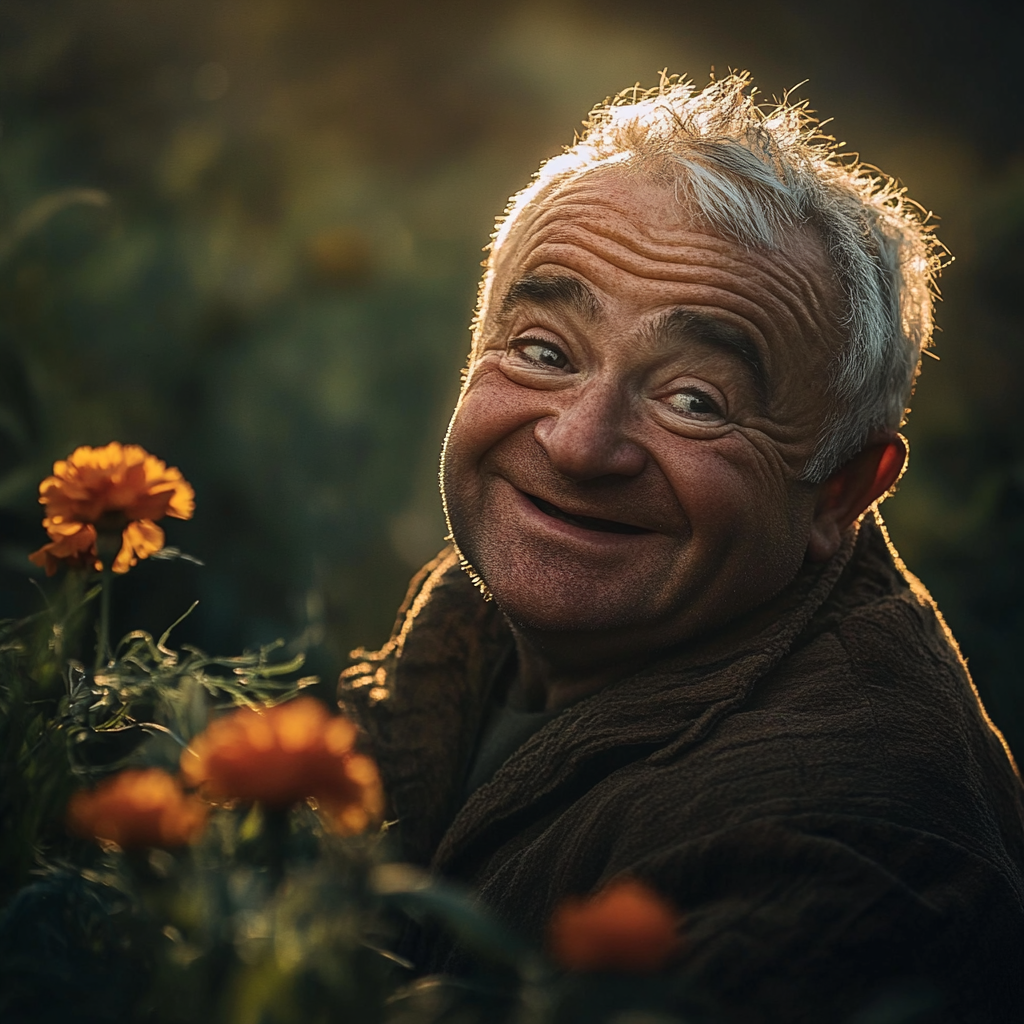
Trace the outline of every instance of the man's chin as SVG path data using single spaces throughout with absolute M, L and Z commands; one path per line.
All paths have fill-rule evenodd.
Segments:
M 537 633 L 594 633 L 647 626 L 665 615 L 662 598 L 666 596 L 665 562 L 653 566 L 633 558 L 578 558 L 556 550 L 537 550 L 522 544 L 507 546 L 488 543 L 479 548 L 459 546 L 464 568 L 481 589 L 516 627 Z
M 616 587 L 603 586 L 591 580 L 584 584 L 571 580 L 559 580 L 548 577 L 530 586 L 521 585 L 521 581 L 503 578 L 501 574 L 476 573 L 477 578 L 498 607 L 515 627 L 533 633 L 598 633 L 633 628 L 650 620 L 653 611 L 628 590 L 624 592 L 620 582 Z
M 495 597 L 495 603 L 513 626 L 520 631 L 538 637 L 546 634 L 564 636 L 570 635 L 605 634 L 628 630 L 636 625 L 635 619 L 623 610 L 619 615 L 610 609 L 575 609 L 570 615 L 563 610 L 561 614 L 538 614 L 537 608 L 505 603 Z

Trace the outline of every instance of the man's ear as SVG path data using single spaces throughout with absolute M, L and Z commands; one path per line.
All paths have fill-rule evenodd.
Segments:
M 908 451 L 905 440 L 899 433 L 870 443 L 821 484 L 810 533 L 807 552 L 808 558 L 813 561 L 825 561 L 833 555 L 840 545 L 842 533 L 867 509 L 894 486 L 906 465 Z

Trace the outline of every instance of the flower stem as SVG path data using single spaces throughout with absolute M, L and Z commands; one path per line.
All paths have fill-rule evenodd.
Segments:
M 101 589 L 101 608 L 98 629 L 95 668 L 96 673 L 108 664 L 110 657 L 109 628 L 110 595 L 112 587 L 114 561 L 121 548 L 126 520 L 124 513 L 107 511 L 96 523 L 96 554 L 102 566 Z
M 276 890 L 284 879 L 290 828 L 290 808 L 282 809 L 264 809 L 264 832 L 267 842 L 267 866 L 271 889 Z
M 110 596 L 113 579 L 113 574 L 108 565 L 104 563 L 101 580 L 100 613 L 97 635 L 96 655 L 94 671 L 98 673 L 109 662 L 110 652 L 109 638 Z

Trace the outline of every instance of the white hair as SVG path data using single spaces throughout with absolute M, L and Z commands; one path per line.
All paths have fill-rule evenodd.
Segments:
M 945 250 L 935 237 L 927 214 L 891 179 L 840 150 L 834 139 L 824 135 L 804 103 L 759 104 L 747 73 L 712 81 L 700 92 L 682 78 L 664 76 L 653 90 L 630 89 L 594 109 L 582 135 L 561 154 L 544 163 L 529 186 L 513 196 L 492 237 L 475 320 L 475 346 L 479 343 L 497 272 L 506 250 L 512 250 L 523 214 L 553 196 L 563 185 L 597 169 L 615 167 L 672 185 L 679 199 L 716 231 L 754 249 L 783 250 L 788 230 L 800 225 L 812 225 L 826 246 L 844 296 L 838 325 L 845 341 L 829 370 L 830 411 L 802 477 L 814 483 L 825 479 L 876 435 L 898 429 L 904 422 L 922 353 L 931 340 L 935 281 Z

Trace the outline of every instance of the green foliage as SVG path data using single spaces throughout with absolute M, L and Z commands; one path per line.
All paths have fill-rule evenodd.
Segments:
M 334 676 L 349 648 L 383 640 L 409 574 L 441 545 L 435 460 L 463 358 L 481 248 L 504 199 L 565 142 L 593 102 L 666 66 L 696 75 L 743 56 L 769 95 L 809 78 L 812 102 L 866 157 L 907 182 L 911 195 L 943 216 L 939 231 L 958 259 L 944 279 L 938 363 L 927 362 L 909 428 L 914 465 L 885 512 L 897 545 L 940 602 L 998 722 L 1024 750 L 1024 707 L 1016 647 L 1024 622 L 1024 436 L 1019 415 L 1024 188 L 1015 123 L 1017 33 L 901 0 L 887 14 L 915 32 L 877 32 L 877 18 L 850 19 L 846 6 L 731 5 L 721 26 L 714 5 L 574 3 L 357 5 L 324 0 L 154 4 L 8 0 L 0 16 L 0 618 L 0 697 L 0 962 L 0 1015 L 4 1020 L 125 1022 L 140 998 L 151 1020 L 187 1004 L 194 1020 L 329 1019 L 466 1022 L 628 1019 L 627 982 L 556 981 L 462 896 L 409 874 L 390 882 L 371 868 L 388 850 L 335 843 L 302 808 L 289 823 L 280 887 L 269 883 L 274 849 L 261 814 L 225 810 L 196 850 L 133 861 L 72 842 L 63 831 L 64 802 L 74 786 L 128 763 L 170 764 L 213 709 L 285 696 L 299 684 L 270 673 L 272 637 L 307 632 L 311 671 Z M 98 678 L 82 667 L 94 600 L 81 581 L 51 594 L 48 611 L 23 619 L 37 599 L 26 554 L 42 543 L 36 485 L 75 444 L 135 440 L 190 473 L 201 513 L 187 547 L 209 563 L 142 564 L 119 584 L 113 611 L 117 634 L 136 627 Z M 396 912 L 433 919 L 499 960 L 506 987 L 409 976 L 369 947 L 386 945 Z M 928 998 L 910 992 L 863 1011 L 857 1024 L 918 1020 Z M 277 929 L 294 935 L 313 971 L 271 953 Z M 198 595 L 203 601 L 172 648 L 160 630 Z M 1007 49 L 978 75 L 949 76 L 995 46 Z M 47 1001 L 18 1016 L 13 980 Z M 240 658 L 209 658 L 199 650 L 255 650 Z M 645 1021 L 667 1020 L 638 992 Z M 871 68 L 872 102 L 865 104 L 861 68 Z M 160 996 L 138 989 L 151 972 Z
M 315 680 L 294 678 L 303 657 L 275 660 L 278 644 L 236 657 L 211 658 L 190 644 L 173 650 L 168 629 L 157 640 L 141 629 L 126 635 L 102 669 L 92 674 L 68 652 L 77 651 L 98 596 L 82 572 L 69 572 L 54 604 L 29 619 L 4 624 L 0 646 L 0 781 L 6 910 L 0 917 L 0 1015 L 6 1020 L 129 1021 L 141 1024 L 285 1024 L 347 1020 L 400 1024 L 513 1020 L 531 1024 L 594 1018 L 599 1006 L 667 1006 L 678 1001 L 675 990 L 628 982 L 614 983 L 614 999 L 597 987 L 579 993 L 548 966 L 540 952 L 510 933 L 462 891 L 407 865 L 392 863 L 389 833 L 342 838 L 325 826 L 312 804 L 270 811 L 259 804 L 213 807 L 200 838 L 181 849 L 126 850 L 72 840 L 61 829 L 71 789 L 132 765 L 176 768 L 181 749 L 205 728 L 211 716 L 237 706 L 261 707 L 285 701 Z M 391 951 L 409 920 L 445 931 L 481 965 L 477 981 L 412 980 L 411 965 Z
M 5 841 L 0 846 L 0 907 L 50 852 L 69 846 L 63 831 L 63 811 L 72 789 L 129 765 L 156 765 L 176 771 L 181 749 L 207 725 L 210 714 L 230 706 L 271 706 L 318 682 L 316 677 L 291 678 L 304 663 L 303 653 L 276 662 L 272 656 L 284 645 L 280 641 L 234 657 L 210 657 L 191 645 L 179 652 L 167 646 L 175 622 L 156 642 L 145 630 L 126 635 L 101 673 L 91 674 L 67 652 L 76 648 L 100 586 L 88 589 L 84 573 L 69 572 L 52 605 L 23 621 L 0 623 L 0 828 Z
M 96 595 L 96 589 L 85 592 L 82 576 L 70 576 L 55 606 L 24 620 L 0 623 L 0 836 L 0 908 L 25 881 L 49 851 L 62 849 L 66 844 L 63 829 L 63 810 L 76 781 L 69 769 L 69 738 L 65 718 L 65 677 L 61 670 L 69 647 L 74 648 L 88 604 Z
M 346 1018 L 370 1022 L 377 1020 L 390 980 L 390 963 L 364 941 L 374 912 L 366 880 L 374 852 L 372 843 L 345 842 L 325 834 L 310 809 L 299 807 L 289 816 L 252 822 L 250 811 L 217 811 L 200 842 L 182 852 L 153 851 L 145 858 L 110 857 L 104 883 L 130 896 L 141 928 L 138 941 L 151 965 L 151 984 L 135 1011 L 140 1019 L 170 1024 L 210 1019 L 232 1022 L 283 1022 L 324 1019 L 328 1008 Z
M 561 974 L 536 947 L 509 932 L 465 892 L 393 859 L 388 831 L 346 838 L 335 834 L 309 801 L 281 810 L 237 803 L 211 807 L 202 835 L 180 848 L 131 850 L 71 841 L 59 831 L 70 788 L 131 765 L 175 767 L 181 747 L 203 730 L 212 714 L 238 706 L 260 706 L 287 700 L 311 679 L 292 680 L 303 659 L 273 660 L 276 645 L 237 657 L 210 658 L 194 647 L 171 648 L 169 628 L 156 640 L 142 630 L 126 635 L 102 670 L 92 675 L 68 653 L 73 633 L 82 633 L 96 596 L 79 573 L 69 573 L 60 603 L 28 620 L 4 625 L 0 647 L 0 751 L 7 907 L 0 916 L 0 1019 L 37 1024 L 311 1024 L 357 1021 L 361 1024 L 654 1024 L 721 1024 L 723 1017 L 682 972 L 654 976 Z M 475 967 L 464 977 L 414 978 L 413 966 L 393 951 L 410 922 L 446 933 Z M 928 1018 L 930 993 L 910 992 L 867 1006 L 863 1021 L 905 1024 Z
M 145 630 L 132 631 L 119 642 L 111 662 L 92 677 L 79 662 L 68 664 L 68 694 L 65 711 L 73 755 L 73 771 L 85 779 L 133 764 L 157 765 L 175 771 L 182 749 L 205 727 L 212 713 L 231 706 L 268 707 L 294 696 L 303 688 L 317 684 L 315 675 L 294 680 L 286 678 L 302 667 L 306 656 L 301 652 L 284 661 L 273 661 L 270 656 L 285 645 L 281 640 L 235 657 L 212 657 L 188 644 L 179 652 L 167 646 L 172 629 L 182 621 L 184 615 L 156 641 Z M 94 737 L 109 739 L 127 737 L 132 749 L 119 759 L 95 764 L 78 756 L 77 744 Z
M 25 700 L 25 695 L 37 691 L 20 651 L 0 647 L 0 826 L 5 841 L 0 845 L 0 906 L 5 904 L 14 891 L 27 881 L 40 853 L 54 842 L 54 823 L 59 821 L 73 784 L 67 770 L 66 740 L 45 705 L 52 703 L 44 698 Z
M 182 1024 L 200 1019 L 235 1024 L 289 1024 L 294 1021 L 385 1020 L 389 997 L 409 979 L 407 965 L 385 949 L 395 941 L 399 909 L 418 906 L 505 959 L 522 950 L 459 893 L 432 887 L 420 874 L 385 864 L 388 833 L 343 839 L 325 829 L 312 807 L 301 804 L 281 813 L 255 806 L 214 808 L 200 840 L 180 850 L 124 851 L 71 840 L 62 827 L 71 790 L 128 766 L 161 766 L 175 771 L 182 747 L 204 729 L 212 715 L 237 706 L 266 707 L 291 698 L 316 678 L 293 678 L 304 662 L 301 654 L 276 660 L 281 643 L 235 657 L 210 657 L 191 645 L 173 650 L 168 629 L 157 640 L 141 629 L 125 636 L 101 671 L 90 673 L 75 657 L 100 588 L 87 589 L 85 573 L 69 572 L 57 597 L 42 613 L 0 627 L 0 821 L 4 834 L 0 929 L 0 1015 L 3 1019 L 117 1021 Z
M 139 12 L 125 3 L 6 0 L 0 17 L 0 616 L 21 617 L 33 599 L 26 554 L 43 542 L 34 490 L 51 463 L 78 444 L 131 439 L 189 472 L 204 517 L 190 528 L 189 550 L 217 569 L 178 564 L 159 588 L 145 586 L 146 565 L 124 583 L 116 634 L 141 626 L 155 635 L 197 596 L 201 608 L 183 627 L 185 638 L 206 650 L 239 650 L 310 629 L 309 670 L 331 680 L 351 648 L 383 642 L 410 575 L 441 547 L 444 530 L 436 488 L 437 455 L 465 355 L 480 254 L 495 215 L 543 159 L 568 141 L 593 102 L 636 81 L 652 85 L 662 67 L 703 78 L 710 66 L 750 66 L 767 98 L 807 79 L 810 102 L 855 149 L 909 186 L 909 195 L 940 215 L 939 232 L 957 258 L 943 278 L 936 361 L 926 360 L 909 427 L 913 466 L 885 511 L 895 543 L 944 608 L 989 706 L 1015 746 L 1024 744 L 1024 699 L 1017 684 L 1016 639 L 1021 627 L 1022 436 L 1017 411 L 1024 367 L 1020 337 L 1022 186 L 1015 122 L 1014 31 L 914 0 L 896 0 L 891 18 L 915 31 L 877 32 L 875 18 L 851 19 L 843 5 L 769 7 L 741 0 L 724 17 L 715 5 L 497 2 L 371 6 L 320 0 L 181 1 Z M 984 61 L 985 75 L 949 74 L 1002 46 L 1006 59 Z

